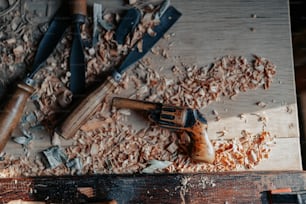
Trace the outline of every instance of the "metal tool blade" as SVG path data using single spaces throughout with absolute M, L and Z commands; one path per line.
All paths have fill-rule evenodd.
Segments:
M 157 18 L 157 20 L 161 18 L 165 12 L 169 7 L 171 3 L 170 4 L 170 0 L 164 0 L 163 3 L 162 3 L 160 8 L 158 12 L 156 13 L 155 18 L 156 20 Z
M 94 3 L 93 8 L 93 31 L 92 42 L 92 46 L 95 46 L 97 44 L 98 40 L 98 25 L 99 19 L 102 19 L 102 4 Z
M 71 22 L 71 18 L 69 17 L 64 17 L 68 14 L 66 7 L 61 7 L 57 12 L 52 22 L 51 22 L 47 31 L 44 35 L 42 39 L 39 44 L 31 71 L 33 71 L 29 74 L 29 78 L 33 78 L 33 77 L 37 72 L 40 68 L 42 64 L 50 55 L 62 37 L 66 29 L 70 24 Z
M 136 62 L 144 56 L 154 45 L 170 28 L 180 17 L 182 14 L 172 6 L 170 6 L 161 17 L 160 19 L 160 23 L 152 29 L 155 31 L 156 35 L 152 36 L 147 33 L 146 33 L 142 39 L 143 39 L 143 47 L 142 52 L 139 52 L 135 44 L 135 46 L 128 55 L 118 69 L 114 72 L 113 76 L 116 81 L 120 80 L 121 76 L 121 75 L 128 67 Z
M 129 9 L 120 23 L 116 31 L 115 38 L 118 44 L 124 44 L 126 37 L 129 33 L 133 32 L 133 31 L 139 23 L 140 21 L 141 14 L 138 8 L 132 8 L 130 9 Z
M 97 43 L 99 40 L 99 27 L 101 27 L 106 30 L 108 31 L 114 28 L 114 25 L 110 22 L 107 21 L 103 19 L 102 15 L 103 13 L 102 4 L 96 3 L 94 3 L 93 8 L 93 26 L 92 43 L 92 47 L 94 47 Z
M 86 72 L 85 58 L 83 50 L 83 43 L 81 38 L 80 27 L 80 23 L 75 23 L 73 30 L 74 30 L 73 35 L 73 40 L 70 55 L 70 69 L 71 73 L 70 82 L 70 89 L 72 92 L 74 96 L 78 94 L 82 94 L 85 89 L 85 70 Z

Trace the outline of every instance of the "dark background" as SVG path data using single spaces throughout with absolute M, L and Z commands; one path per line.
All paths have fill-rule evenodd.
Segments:
M 290 0 L 290 12 L 291 22 L 292 38 L 293 52 L 296 81 L 296 89 L 299 108 L 299 117 L 300 125 L 301 143 L 303 164 L 303 169 L 306 169 L 306 133 L 305 135 L 306 129 L 305 125 L 306 119 L 306 8 L 306 1 L 302 0 Z

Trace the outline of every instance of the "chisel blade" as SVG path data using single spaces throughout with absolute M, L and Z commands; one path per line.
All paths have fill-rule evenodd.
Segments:
M 125 39 L 128 34 L 133 32 L 137 25 L 139 24 L 141 16 L 141 12 L 136 8 L 132 8 L 128 10 L 125 15 L 118 27 L 115 36 L 115 40 L 116 40 L 118 44 L 124 44 Z
M 55 16 L 49 27 L 47 31 L 44 35 L 42 39 L 39 44 L 34 61 L 31 72 L 29 75 L 29 78 L 32 78 L 39 69 L 42 64 L 50 55 L 62 37 L 66 29 L 71 23 L 71 17 L 66 16 L 67 12 L 67 8 L 64 6 L 62 6 L 55 15 Z
M 164 36 L 164 35 L 180 17 L 182 14 L 172 6 L 169 6 L 169 7 L 161 17 L 160 19 L 160 23 L 156 26 L 153 29 L 156 34 L 152 36 L 147 33 L 143 36 L 142 40 L 143 40 L 142 52 L 139 52 L 139 51 L 136 46 L 132 49 L 118 69 L 116 71 L 119 75 L 117 75 L 117 76 L 121 75 L 127 68 L 136 62 L 140 59 L 157 43 L 160 38 Z M 115 80 L 118 81 L 119 78 L 115 76 Z

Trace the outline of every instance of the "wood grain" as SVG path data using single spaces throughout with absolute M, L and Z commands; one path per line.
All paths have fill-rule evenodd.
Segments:
M 268 203 L 267 191 L 278 189 L 289 188 L 293 191 L 301 191 L 306 189 L 306 173 L 301 171 L 287 171 L 285 172 L 238 172 L 207 174 L 176 174 L 124 175 L 103 175 L 89 176 L 67 177 L 46 177 L 22 178 L 0 179 L 0 201 L 3 202 L 19 199 L 31 201 L 43 201 L 61 203 L 86 203 L 110 200 L 116 200 L 119 204 L 138 203 L 165 203 L 172 204 L 182 203 L 183 199 L 187 203 Z M 88 198 L 78 192 L 79 187 L 84 188 L 93 188 L 94 194 Z

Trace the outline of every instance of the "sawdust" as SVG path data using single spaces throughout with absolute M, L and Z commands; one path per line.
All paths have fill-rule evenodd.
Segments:
M 180 180 L 180 185 L 176 186 L 174 190 L 177 191 L 179 191 L 179 193 L 181 200 L 181 204 L 189 203 L 187 202 L 186 201 L 186 193 L 194 191 L 191 189 L 201 189 L 203 190 L 208 188 L 212 188 L 216 187 L 216 184 L 214 180 L 209 178 L 208 176 L 201 176 L 199 181 L 191 181 L 191 178 L 193 177 L 187 176 L 183 176 Z
M 191 188 L 192 186 L 189 182 L 191 178 L 192 177 L 188 177 L 186 176 L 182 178 L 180 182 L 180 186 L 177 186 L 175 189 L 175 191 L 179 190 L 179 192 L 181 200 L 181 204 L 185 204 L 186 203 L 185 198 L 186 194 L 189 190 L 190 186 Z

